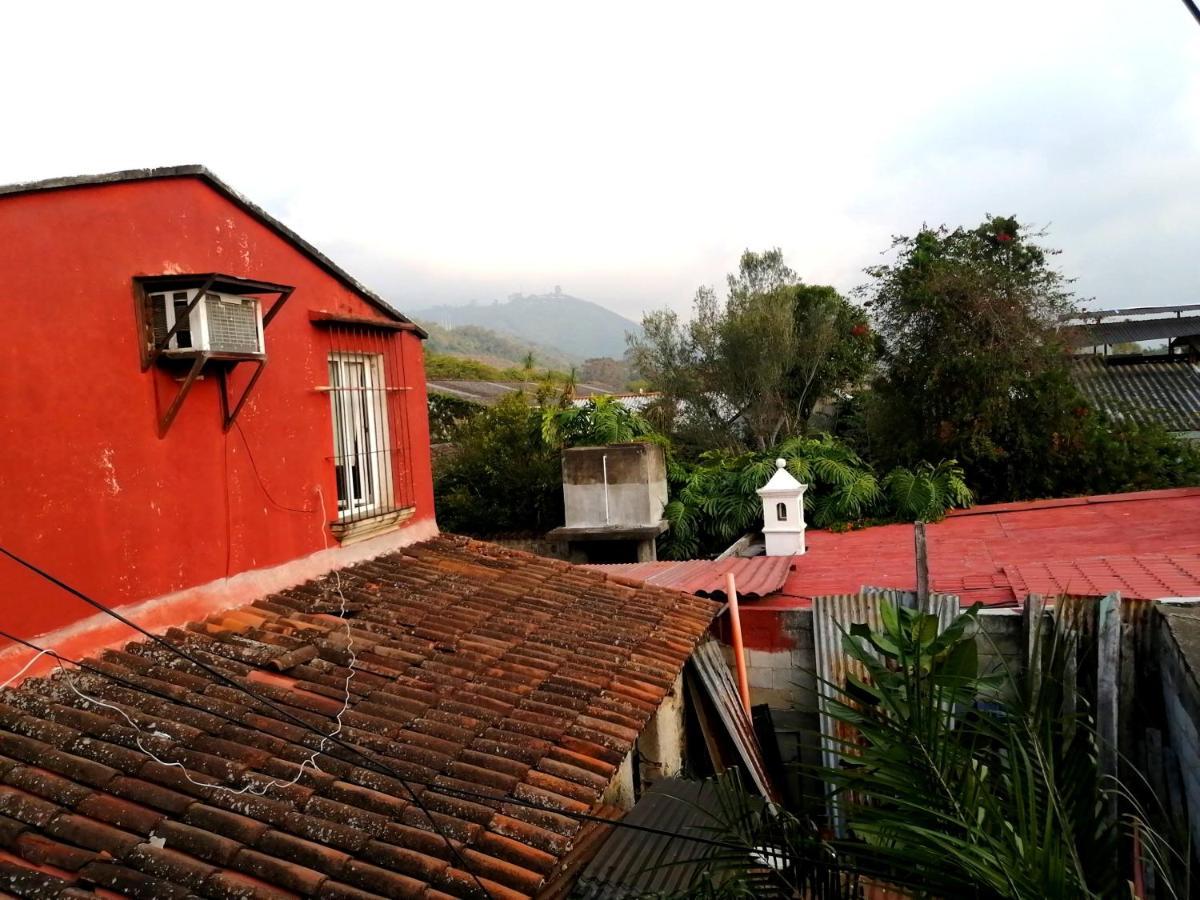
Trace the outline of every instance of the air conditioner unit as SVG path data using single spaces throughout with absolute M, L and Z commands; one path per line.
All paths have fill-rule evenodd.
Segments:
M 265 354 L 261 305 L 256 298 L 209 291 L 189 312 L 188 308 L 196 298 L 200 289 L 181 289 L 148 294 L 155 345 L 160 346 L 177 321 L 181 322 L 162 351 L 166 355 L 188 356 L 203 352 L 252 356 Z

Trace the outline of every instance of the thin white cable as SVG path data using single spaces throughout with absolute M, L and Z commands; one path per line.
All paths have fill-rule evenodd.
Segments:
M 48 649 L 42 649 L 31 659 L 16 673 L 0 685 L 0 690 L 6 688 L 15 681 L 21 678 L 42 656 L 53 652 Z
M 287 781 L 271 780 L 257 787 L 252 783 L 238 789 L 194 779 L 182 763 L 163 759 L 142 743 L 142 736 L 148 734 L 121 707 L 89 695 L 80 690 L 58 654 L 50 649 L 43 649 L 13 676 L 1 685 L 0 690 L 19 678 L 44 655 L 49 654 L 55 657 L 58 668 L 70 689 L 85 702 L 114 711 L 121 715 L 138 734 L 134 741 L 140 751 L 161 766 L 179 768 L 187 781 L 197 786 L 219 790 L 234 795 L 254 794 L 263 797 L 272 787 L 287 787 L 297 783 L 308 766 L 315 771 L 322 771 L 316 761 L 330 739 L 338 736 L 343 730 L 343 717 L 351 704 L 350 681 L 354 677 L 357 658 L 353 648 L 353 638 L 347 615 L 347 605 L 338 570 L 333 568 L 335 588 L 340 599 L 340 614 L 345 623 L 347 638 L 347 651 L 350 657 L 349 670 L 345 680 L 343 705 L 335 717 L 336 727 L 329 735 L 322 737 L 317 749 L 301 764 L 295 776 Z M 317 491 L 320 501 L 319 511 L 322 521 L 321 531 L 325 550 L 330 548 L 324 525 L 324 502 L 322 489 L 318 484 Z M 158 730 L 148 733 L 154 737 L 175 740 L 172 735 Z
M 142 743 L 142 736 L 147 733 L 120 707 L 89 695 L 79 689 L 70 673 L 59 660 L 58 666 L 71 690 L 86 702 L 113 710 L 122 716 L 138 734 L 134 741 L 140 751 L 157 763 L 163 766 L 179 768 L 187 781 L 198 786 L 226 792 L 233 795 L 241 795 L 250 793 L 263 797 L 271 787 L 289 786 L 295 784 L 303 774 L 305 768 L 312 760 L 307 760 L 302 764 L 295 777 L 286 782 L 273 779 L 259 788 L 252 783 L 238 789 L 230 788 L 223 785 L 197 780 L 192 777 L 182 763 L 164 759 L 160 757 Z M 154 731 L 151 736 L 175 740 L 172 736 L 166 732 Z
M 340 614 L 345 626 L 347 641 L 347 651 L 349 655 L 349 667 L 347 676 L 344 683 L 344 705 L 335 718 L 337 724 L 335 729 L 328 737 L 321 740 L 320 747 L 323 749 L 328 738 L 338 737 L 343 729 L 342 717 L 349 708 L 351 699 L 350 688 L 350 681 L 354 677 L 357 658 L 353 648 L 353 641 L 352 630 L 349 624 L 347 612 L 347 602 L 342 589 L 339 570 L 333 567 L 332 571 L 335 581 L 335 588 L 340 599 Z M 322 518 L 321 533 L 325 551 L 329 550 L 328 536 L 324 523 L 324 501 L 321 485 L 316 486 L 319 499 L 319 509 Z

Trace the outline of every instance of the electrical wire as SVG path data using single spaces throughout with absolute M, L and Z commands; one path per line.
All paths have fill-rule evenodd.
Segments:
M 394 778 L 404 786 L 413 802 L 430 823 L 430 827 L 447 845 L 461 869 L 471 877 L 486 898 L 495 899 L 469 865 L 457 847 L 438 825 L 418 795 L 401 775 L 386 763 L 381 763 L 363 750 L 336 737 L 327 735 L 312 726 L 302 718 L 273 702 L 260 696 L 223 672 L 129 619 L 115 610 L 92 598 L 53 575 L 21 557 L 5 547 L 0 545 L 0 553 L 68 593 L 141 634 L 170 652 L 188 661 L 219 681 L 246 695 L 307 731 L 331 741 L 344 750 L 356 754 L 390 777 Z
M 42 656 L 53 653 L 53 651 L 48 649 L 41 649 L 38 653 L 23 666 L 19 671 L 9 678 L 2 684 L 0 684 L 0 690 L 6 688 L 15 681 L 21 678 Z
M 406 785 L 419 787 L 461 799 L 487 803 L 503 802 L 537 811 L 550 812 L 578 821 L 605 825 L 727 849 L 745 849 L 742 845 L 699 836 L 689 835 L 585 813 L 545 806 L 515 797 L 498 798 L 444 785 L 438 785 L 405 777 Z M 38 652 L 30 664 L 44 654 L 52 655 L 59 663 L 59 667 L 70 665 L 90 674 L 110 680 L 116 684 L 225 721 L 239 728 L 245 728 L 244 724 L 229 714 L 181 700 L 178 696 L 156 691 L 84 662 L 71 659 L 0 629 L 0 636 Z M 129 717 L 121 709 L 83 694 L 86 700 L 117 710 L 128 721 Z M 222 786 L 188 779 L 204 788 L 221 788 Z M 164 765 L 181 765 L 157 759 Z M 155 736 L 166 734 L 158 731 Z M 360 756 L 366 756 L 355 748 Z
M 379 762 L 374 752 L 343 741 L 335 733 L 328 735 L 273 702 L 255 693 L 227 675 L 166 640 L 149 632 L 103 604 L 85 595 L 0 545 L 0 553 L 130 627 L 211 675 L 289 720 L 305 731 L 356 755 L 403 785 L 434 831 L 447 845 L 464 871 L 472 877 L 487 897 L 491 895 L 468 866 L 456 846 L 438 826 L 413 787 L 426 789 L 448 796 L 489 805 L 499 801 L 541 812 L 550 812 L 573 820 L 621 828 L 726 849 L 744 851 L 745 847 L 736 843 L 671 832 L 647 826 L 540 804 L 509 795 L 503 798 L 404 777 L 385 762 Z M 124 685 L 134 690 L 221 718 L 238 727 L 246 727 L 235 718 L 212 709 L 187 703 L 175 696 L 159 693 L 83 662 L 74 661 L 0 629 L 0 636 L 43 654 L 51 654 L 58 660 Z M 206 788 L 219 788 L 223 786 L 192 782 Z M 98 701 L 81 694 L 85 700 Z M 164 766 L 173 764 L 162 760 Z
M 1194 0 L 1183 0 L 1185 6 L 1192 14 L 1198 23 L 1200 23 L 1200 6 L 1198 6 Z
M 237 430 L 243 442 L 253 472 L 261 490 L 271 504 L 281 510 L 295 513 L 310 514 L 316 510 L 309 508 L 299 508 L 280 503 L 274 499 L 259 471 L 249 442 L 239 422 L 235 419 L 233 425 Z M 318 508 L 323 510 L 323 505 Z

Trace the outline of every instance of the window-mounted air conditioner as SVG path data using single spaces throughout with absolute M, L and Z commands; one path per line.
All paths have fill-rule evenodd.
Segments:
M 168 355 L 193 355 L 199 352 L 258 355 L 264 353 L 262 313 L 260 302 L 256 298 L 209 291 L 189 312 L 188 308 L 195 299 L 200 289 L 159 291 L 148 295 L 155 343 L 159 347 L 176 323 L 180 323 L 162 352 Z

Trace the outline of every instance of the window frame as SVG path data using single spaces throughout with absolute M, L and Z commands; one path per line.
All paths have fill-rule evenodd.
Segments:
M 386 371 L 382 354 L 354 351 L 336 351 L 328 354 L 334 473 L 337 490 L 336 506 L 337 522 L 347 524 L 394 512 L 395 504 L 391 454 L 389 410 L 387 402 L 371 402 L 377 393 L 387 397 Z M 356 459 L 359 491 L 355 491 L 353 471 L 346 461 L 352 458 Z M 361 384 L 355 385 L 350 373 L 353 366 L 360 366 Z M 361 438 L 356 451 L 346 452 L 355 438 Z M 362 496 L 361 500 L 354 499 L 356 493 Z

